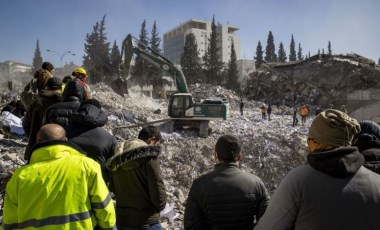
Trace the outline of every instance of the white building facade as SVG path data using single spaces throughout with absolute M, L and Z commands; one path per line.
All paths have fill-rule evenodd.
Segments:
M 208 48 L 208 39 L 210 38 L 212 21 L 206 21 L 191 19 L 163 34 L 163 48 L 164 56 L 176 64 L 180 64 L 180 59 L 185 43 L 185 38 L 187 34 L 192 33 L 195 35 L 200 57 L 203 57 Z M 227 63 L 230 59 L 231 45 L 234 41 L 234 47 L 236 54 L 238 60 L 240 57 L 240 37 L 233 33 L 240 28 L 232 26 L 218 23 L 216 24 L 217 44 L 219 48 L 219 53 L 220 61 Z

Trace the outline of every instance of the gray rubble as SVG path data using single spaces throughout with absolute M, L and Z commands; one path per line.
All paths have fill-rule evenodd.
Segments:
M 161 161 L 162 171 L 168 195 L 168 203 L 172 205 L 179 216 L 173 220 L 163 220 L 163 226 L 168 230 L 183 229 L 183 216 L 186 199 L 193 180 L 199 176 L 212 170 L 215 163 L 212 154 L 217 139 L 224 134 L 233 134 L 240 138 L 243 144 L 243 158 L 240 163 L 243 170 L 257 175 L 262 179 L 270 192 L 274 191 L 284 176 L 292 169 L 304 163 L 304 157 L 307 151 L 306 142 L 308 127 L 312 118 L 310 118 L 305 126 L 292 127 L 292 109 L 285 106 L 278 107 L 272 104 L 272 121 L 262 120 L 260 110 L 263 103 L 255 101 L 244 101 L 244 115 L 240 117 L 239 105 L 240 97 L 231 92 L 220 87 L 216 87 L 206 91 L 215 93 L 214 89 L 221 96 L 228 98 L 230 105 L 230 119 L 226 121 L 210 121 L 212 132 L 208 138 L 200 138 L 195 131 L 188 130 L 169 133 L 165 131 L 165 123 L 158 124 L 161 128 L 164 140 Z M 137 92 L 132 92 L 124 98 L 114 92 L 104 84 L 92 85 L 94 97 L 99 100 L 109 117 L 109 121 L 105 128 L 120 141 L 137 136 L 140 127 L 124 128 L 119 127 L 135 125 L 141 122 L 147 122 L 167 118 L 167 101 L 162 101 L 149 98 Z M 26 140 L 20 137 L 0 135 L 0 173 L 6 173 L 24 164 L 23 157 Z

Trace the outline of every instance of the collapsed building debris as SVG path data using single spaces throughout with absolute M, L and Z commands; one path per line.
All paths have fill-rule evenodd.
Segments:
M 163 225 L 167 230 L 183 229 L 183 218 L 186 199 L 193 180 L 203 174 L 213 169 L 215 163 L 212 156 L 217 139 L 224 134 L 233 134 L 243 141 L 243 158 L 240 164 L 242 169 L 255 174 L 263 180 L 269 191 L 273 192 L 286 174 L 292 169 L 304 163 L 304 157 L 307 151 L 306 145 L 307 127 L 311 120 L 311 116 L 306 126 L 291 127 L 292 121 L 291 108 L 273 105 L 272 121 L 262 120 L 260 110 L 263 103 L 256 101 L 245 101 L 244 116 L 240 115 L 239 105 L 240 97 L 232 92 L 219 87 L 213 87 L 210 91 L 215 91 L 229 100 L 230 110 L 230 118 L 226 121 L 211 121 L 210 126 L 212 130 L 210 136 L 206 138 L 200 138 L 195 131 L 189 130 L 171 132 L 166 132 L 164 123 L 157 123 L 163 132 L 163 149 L 160 159 L 163 176 L 168 195 L 168 202 L 177 214 L 174 220 L 163 220 Z M 92 85 L 94 97 L 100 101 L 110 120 L 105 128 L 120 141 L 137 136 L 141 127 L 137 126 L 130 128 L 117 128 L 121 126 L 128 126 L 167 118 L 167 100 L 155 100 L 135 92 L 132 92 L 125 98 L 113 92 L 106 84 Z M 25 138 L 17 136 L 1 136 L 0 158 L 0 172 L 6 174 L 24 164 L 23 157 L 25 147 L 27 143 Z M 159 108 L 162 113 L 155 113 Z M 199 91 L 202 91 L 202 87 L 198 86 Z
M 246 91 L 250 99 L 278 105 L 295 106 L 299 106 L 303 104 L 310 105 L 317 107 L 327 108 L 331 106 L 339 109 L 341 105 L 345 105 L 349 112 L 378 101 L 379 92 L 372 92 L 372 95 L 365 98 L 361 97 L 358 91 L 372 89 L 380 89 L 380 67 L 373 61 L 356 54 L 350 54 L 348 55 L 316 55 L 302 61 L 298 61 L 283 63 L 265 63 L 256 71 L 251 74 Z

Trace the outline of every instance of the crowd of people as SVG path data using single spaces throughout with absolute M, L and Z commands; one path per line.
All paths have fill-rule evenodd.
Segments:
M 142 127 L 137 137 L 119 143 L 104 127 L 108 120 L 99 101 L 92 97 L 90 87 L 86 84 L 87 72 L 83 67 L 76 68 L 63 85 L 61 79 L 53 76 L 54 69 L 50 63 L 44 63 L 41 70 L 37 71 L 33 79 L 37 86 L 37 95 L 26 109 L 23 125 L 29 140 L 24 157 L 27 164 L 15 170 L 6 187 L 2 224 L 3 229 L 119 229 L 123 230 L 162 229 L 160 222 L 160 213 L 166 206 L 167 194 L 160 166 L 160 159 L 162 137 L 159 129 L 151 125 Z M 339 110 L 328 109 L 319 112 L 310 125 L 307 141 L 309 152 L 306 158 L 307 163 L 291 170 L 283 179 L 274 193 L 270 195 L 261 179 L 255 175 L 241 170 L 239 166 L 243 156 L 242 142 L 236 136 L 228 134 L 220 136 L 214 146 L 214 170 L 194 180 L 186 201 L 183 224 L 185 229 L 249 229 L 270 230 L 293 229 L 377 229 L 380 225 L 377 213 L 380 207 L 380 125 L 370 121 L 358 121 Z M 298 111 L 303 125 L 309 112 L 304 106 Z M 263 119 L 270 119 L 271 107 L 262 107 Z M 241 100 L 240 111 L 242 116 L 244 104 Z

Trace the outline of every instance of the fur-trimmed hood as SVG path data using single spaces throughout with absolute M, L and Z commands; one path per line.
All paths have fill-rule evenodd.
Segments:
M 161 146 L 155 145 L 147 145 L 144 141 L 137 139 L 133 139 L 122 143 L 124 145 L 120 153 L 116 152 L 114 156 L 107 161 L 106 165 L 107 169 L 112 170 L 110 171 L 115 171 L 122 166 L 125 167 L 131 166 L 132 168 L 137 167 L 135 163 L 139 160 L 144 158 L 148 159 L 151 157 L 158 157 L 161 151 Z

